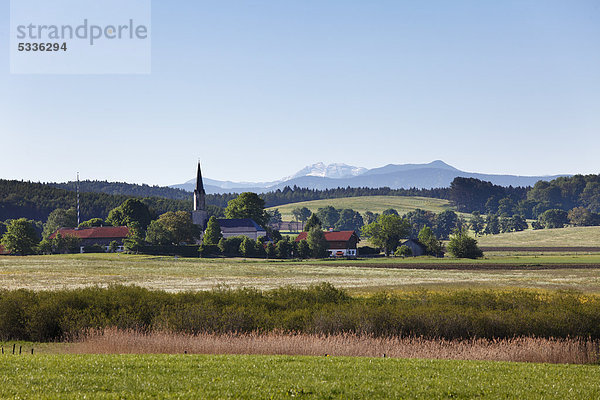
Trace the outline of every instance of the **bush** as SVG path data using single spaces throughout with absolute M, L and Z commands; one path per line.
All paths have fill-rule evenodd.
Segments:
M 119 243 L 116 241 L 114 240 L 109 243 L 108 250 L 109 253 L 116 253 L 119 247 Z
M 154 255 L 178 256 L 185 257 L 199 257 L 199 245 L 146 245 L 138 247 L 138 252 L 143 254 Z
M 428 338 L 461 339 L 474 338 L 508 338 L 516 336 L 529 336 L 562 338 L 573 337 L 600 339 L 600 296 L 562 292 L 546 293 L 541 297 L 538 291 L 517 290 L 507 291 L 483 291 L 463 290 L 448 292 L 432 292 L 422 291 L 397 294 L 381 293 L 365 297 L 351 297 L 344 291 L 327 284 L 305 288 L 285 287 L 270 291 L 261 291 L 254 289 L 221 289 L 205 292 L 168 293 L 129 286 L 117 286 L 54 291 L 0 290 L 0 340 L 50 341 L 73 337 L 86 329 L 112 327 L 141 330 L 166 329 L 174 332 L 195 333 L 233 333 L 278 331 L 309 333 L 357 333 L 378 336 L 422 336 Z
M 281 240 L 275 245 L 276 251 L 276 256 L 281 259 L 291 258 L 293 249 L 293 244 L 289 239 L 289 237 L 286 237 L 286 239 Z
M 255 241 L 252 240 L 247 237 L 244 237 L 240 243 L 239 252 L 242 256 L 247 257 L 254 257 L 256 254 L 256 246 Z
M 394 254 L 396 256 L 405 257 L 409 257 L 413 255 L 411 248 L 405 245 L 402 245 L 397 248 Z
M 361 246 L 359 247 L 358 248 L 358 255 L 360 256 L 365 255 L 377 255 L 381 253 L 381 249 L 368 246 Z
M 297 244 L 297 252 L 296 256 L 301 259 L 305 259 L 309 258 L 311 253 L 309 245 L 307 241 L 305 240 L 300 240 Z
M 241 255 L 240 250 L 240 246 L 245 237 L 246 236 L 235 236 L 237 237 L 224 238 L 220 239 L 218 244 L 219 250 L 220 248 L 221 253 L 227 256 L 233 256 L 233 257 Z
M 275 258 L 276 256 L 276 249 L 275 245 L 271 242 L 270 241 L 267 245 L 266 250 L 266 257 L 270 259 Z
M 104 253 L 106 252 L 106 248 L 104 246 L 97 244 L 93 244 L 95 245 L 85 246 L 84 245 L 83 252 L 86 253 Z
M 467 258 L 474 259 L 478 258 L 483 257 L 483 253 L 477 245 L 477 240 L 469 236 L 466 230 L 462 230 L 457 232 L 452 236 L 448 245 L 448 250 L 454 257 L 459 258 Z
M 213 245 L 201 244 L 198 249 L 201 258 L 202 257 L 215 257 L 221 255 L 221 251 L 218 245 Z

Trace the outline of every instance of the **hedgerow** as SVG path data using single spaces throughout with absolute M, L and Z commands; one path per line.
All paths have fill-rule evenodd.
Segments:
M 52 341 L 72 337 L 87 329 L 113 327 L 145 331 L 156 330 L 190 333 L 290 332 L 332 334 L 346 332 L 379 336 L 421 336 L 427 338 L 461 339 L 472 338 L 509 338 L 519 336 L 530 336 L 554 338 L 578 337 L 600 339 L 600 297 L 568 292 L 540 292 L 524 290 L 496 291 L 461 290 L 448 292 L 419 291 L 396 294 L 380 293 L 366 297 L 353 297 L 327 283 L 305 289 L 289 287 L 268 291 L 220 288 L 211 291 L 174 293 L 149 290 L 133 286 L 117 286 L 54 291 L 0 290 L 0 340 Z

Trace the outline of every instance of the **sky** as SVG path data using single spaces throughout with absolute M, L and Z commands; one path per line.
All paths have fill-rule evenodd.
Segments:
M 164 185 L 181 183 L 194 177 L 196 162 L 201 159 L 204 177 L 235 181 L 270 181 L 292 174 L 307 165 L 321 161 L 371 168 L 388 164 L 423 163 L 440 159 L 464 171 L 525 175 L 546 175 L 564 173 L 600 173 L 600 3 L 596 0 L 414 1 L 354 0 L 218 1 L 178 0 L 152 2 L 152 73 L 144 75 L 29 75 L 9 74 L 9 1 L 3 0 L 0 12 L 0 134 L 0 178 L 48 182 L 74 180 L 78 171 L 82 178 Z

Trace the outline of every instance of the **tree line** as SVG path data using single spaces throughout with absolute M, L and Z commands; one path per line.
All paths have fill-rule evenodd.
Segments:
M 37 221 L 45 222 L 53 210 L 60 209 L 68 209 L 76 206 L 76 193 L 69 190 L 57 188 L 49 184 L 21 181 L 0 179 L 0 221 L 21 218 L 25 218 Z M 92 218 L 107 218 L 110 211 L 133 196 L 101 193 L 83 192 L 80 196 L 80 214 L 82 220 L 88 220 Z M 146 197 L 138 199 L 148 206 L 151 212 L 156 216 L 166 212 L 187 211 L 192 210 L 192 199 L 189 193 L 187 199 L 172 199 L 161 197 Z M 224 215 L 222 208 L 214 205 L 207 205 L 208 214 L 220 216 Z
M 534 229 L 553 228 L 561 228 L 567 225 L 580 226 L 595 226 L 600 225 L 600 175 L 577 175 L 570 177 L 561 177 L 548 182 L 539 180 L 532 188 L 514 187 L 503 187 L 473 178 L 455 178 L 451 184 L 450 191 L 450 199 L 455 205 L 459 211 L 474 213 L 475 225 L 475 231 L 479 233 L 481 222 L 479 214 L 487 214 L 486 229 L 482 232 L 491 234 L 526 229 L 525 219 L 536 219 L 532 226 Z

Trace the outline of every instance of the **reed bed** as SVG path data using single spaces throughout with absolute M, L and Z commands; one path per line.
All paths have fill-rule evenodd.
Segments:
M 224 334 L 185 334 L 160 331 L 154 332 L 143 332 L 113 328 L 101 330 L 89 330 L 78 336 L 68 348 L 68 352 L 78 354 L 247 354 L 274 355 L 349 356 L 469 360 L 480 360 L 549 363 L 586 364 L 598 363 L 600 359 L 600 342 L 596 340 L 578 339 L 553 339 L 526 337 L 493 340 L 485 339 L 451 340 L 414 337 L 378 337 L 347 333 L 327 335 L 321 334 L 294 334 L 275 332 L 266 333 Z

